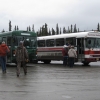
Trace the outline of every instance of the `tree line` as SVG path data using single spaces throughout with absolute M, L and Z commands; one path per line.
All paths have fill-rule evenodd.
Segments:
M 47 36 L 52 35 L 65 34 L 71 33 L 82 32 L 82 31 L 78 30 L 80 29 L 76 27 L 76 23 L 75 25 L 70 24 L 72 25 L 68 26 L 67 30 L 64 26 L 62 31 L 60 26 L 59 28 L 58 22 L 56 25 L 56 29 L 52 28 L 51 30 L 47 28 L 49 27 L 48 26 L 45 22 L 44 26 L 43 24 L 41 28 L 40 26 L 40 29 L 37 31 L 34 30 L 34 23 L 31 28 L 29 25 L 26 29 L 28 31 L 32 31 L 37 33 L 37 36 Z M 9 21 L 9 31 L 12 31 L 12 28 L 11 21 Z M 13 30 L 16 30 L 14 31 L 19 30 L 18 24 L 17 26 L 16 24 Z M 100 31 L 100 26 L 98 22 L 97 27 L 97 29 L 95 31 Z M 3 32 L 5 32 L 4 28 L 2 31 Z M 93 29 L 91 30 L 94 31 Z M 84 31 L 85 31 L 85 30 L 84 29 Z

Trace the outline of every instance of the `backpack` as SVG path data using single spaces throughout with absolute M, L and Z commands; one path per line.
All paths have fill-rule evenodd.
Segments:
M 25 61 L 25 59 L 28 59 L 28 53 L 27 55 L 25 47 L 20 48 L 19 46 L 16 50 L 16 60 L 19 61 Z

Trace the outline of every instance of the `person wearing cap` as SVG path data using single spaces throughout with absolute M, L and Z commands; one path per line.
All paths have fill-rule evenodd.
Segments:
M 62 48 L 63 60 L 63 64 L 65 67 L 68 63 L 68 46 L 64 45 L 63 50 Z
M 70 41 L 67 41 L 66 45 L 69 46 L 70 44 L 71 46 Z
M 74 66 L 74 60 L 77 56 L 76 52 L 73 45 L 72 47 L 71 45 L 71 47 L 68 52 L 69 60 L 69 66 L 72 67 Z
M 27 69 L 25 60 L 27 59 L 28 61 L 28 53 L 26 49 L 23 45 L 23 41 L 20 41 L 18 47 L 17 47 L 15 55 L 16 55 L 17 67 L 17 72 L 16 70 L 17 76 L 18 77 L 19 77 L 21 68 L 21 64 L 22 65 L 24 72 L 25 76 L 27 73 Z
M 9 48 L 8 47 L 5 43 L 5 41 L 3 41 L 0 46 L 0 61 L 2 69 L 3 74 L 7 73 L 6 72 L 6 57 L 8 52 L 10 52 Z

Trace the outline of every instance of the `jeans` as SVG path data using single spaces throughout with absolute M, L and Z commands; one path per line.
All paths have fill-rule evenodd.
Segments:
M 0 56 L 0 61 L 3 73 L 5 70 L 6 72 L 6 56 Z
M 64 66 L 68 65 L 68 56 L 64 56 L 63 59 L 63 64 Z
M 69 66 L 72 67 L 74 66 L 74 57 L 69 57 Z

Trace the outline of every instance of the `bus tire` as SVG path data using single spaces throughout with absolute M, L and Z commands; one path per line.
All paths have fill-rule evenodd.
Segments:
M 46 64 L 50 64 L 51 60 L 44 60 L 43 62 Z
M 36 64 L 38 63 L 38 60 L 34 60 L 33 63 Z
M 88 66 L 89 64 L 89 62 L 83 62 L 84 67 L 85 66 Z

